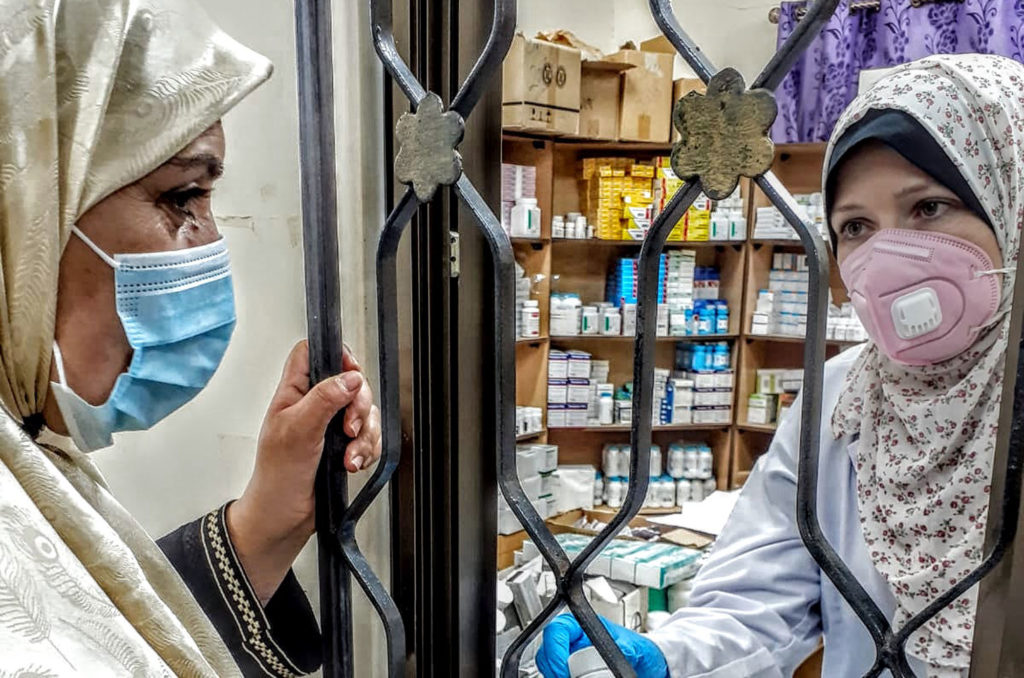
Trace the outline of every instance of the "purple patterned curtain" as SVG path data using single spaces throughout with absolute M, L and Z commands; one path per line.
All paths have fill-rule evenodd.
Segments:
M 842 111 L 857 95 L 860 70 L 893 66 L 936 53 L 989 53 L 1002 55 L 1024 62 L 1024 0 L 943 0 L 913 8 L 910 0 L 882 0 L 878 10 L 849 10 L 850 0 L 843 0 L 833 18 L 794 68 L 777 93 L 779 115 L 772 132 L 777 143 L 823 141 L 828 139 Z M 779 45 L 792 33 L 797 23 L 797 10 L 806 6 L 807 2 L 782 2 L 778 37 Z

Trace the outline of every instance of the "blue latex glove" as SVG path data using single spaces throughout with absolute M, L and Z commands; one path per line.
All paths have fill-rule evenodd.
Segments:
M 573 615 L 564 613 L 555 619 L 544 629 L 542 645 L 536 656 L 537 667 L 545 678 L 570 678 L 568 663 L 569 655 L 592 644 Z M 636 672 L 638 678 L 669 678 L 669 673 L 665 658 L 658 647 L 650 640 L 643 636 L 602 618 L 601 620 L 624 655 Z

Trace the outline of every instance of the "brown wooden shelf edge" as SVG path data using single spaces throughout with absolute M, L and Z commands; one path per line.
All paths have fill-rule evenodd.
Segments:
M 516 338 L 516 345 L 540 345 L 545 343 L 549 341 L 549 336 L 542 336 L 540 337 L 536 337 Z
M 612 247 L 639 247 L 643 245 L 644 240 L 613 240 L 593 238 L 580 239 L 566 238 L 554 238 L 550 242 L 560 249 L 573 246 Z M 731 241 L 717 241 L 671 241 L 665 243 L 665 249 L 683 249 L 717 247 L 742 247 L 746 241 L 735 240 Z
M 550 341 L 567 342 L 587 342 L 595 340 L 604 341 L 627 341 L 631 343 L 635 342 L 635 336 L 619 335 L 558 335 L 550 337 Z M 732 332 L 724 334 L 700 335 L 668 336 L 660 336 L 655 339 L 660 343 L 670 343 L 700 341 L 718 341 L 736 339 L 740 336 Z
M 510 129 L 504 129 L 503 134 L 503 140 L 507 141 L 530 142 L 536 141 L 562 144 L 582 150 L 598 150 L 651 152 L 669 154 L 673 148 L 673 144 L 669 142 L 662 143 L 656 142 L 641 142 L 593 139 L 580 137 L 546 134 L 542 132 Z
M 541 436 L 547 432 L 546 428 L 541 430 L 517 436 L 516 441 L 519 442 L 527 441 L 535 439 Z
M 681 424 L 677 425 L 656 425 L 651 428 L 653 432 L 671 432 L 728 430 L 733 424 Z M 556 427 L 548 429 L 549 435 L 561 432 L 615 433 L 629 432 L 633 429 L 630 425 L 607 425 L 603 426 L 577 427 Z
M 805 343 L 804 337 L 783 335 L 771 335 L 747 334 L 743 337 L 749 341 L 761 341 L 779 343 Z M 855 346 L 865 342 L 833 340 L 826 340 L 826 344 L 831 346 L 848 347 Z
M 762 433 L 773 434 L 777 431 L 777 424 L 763 424 L 743 423 L 739 423 L 735 426 L 740 430 L 744 431 Z

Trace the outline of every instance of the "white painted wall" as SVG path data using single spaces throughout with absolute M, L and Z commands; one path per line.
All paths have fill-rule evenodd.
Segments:
M 674 0 L 675 12 L 683 28 L 706 53 L 716 66 L 734 66 L 750 82 L 775 51 L 777 26 L 768 22 L 768 9 L 779 4 L 777 0 Z M 519 29 L 530 36 L 540 30 L 570 29 L 585 41 L 607 52 L 613 52 L 630 39 L 636 43 L 661 34 L 650 13 L 649 0 L 519 0 Z M 677 60 L 676 78 L 692 75 L 681 60 Z
M 300 211 L 297 106 L 292 3 L 272 0 L 210 0 L 203 5 L 229 34 L 272 59 L 276 67 L 272 79 L 226 116 L 227 170 L 214 195 L 215 213 L 231 250 L 239 321 L 224 363 L 207 389 L 196 400 L 149 432 L 117 435 L 115 448 L 94 455 L 116 495 L 155 538 L 237 496 L 245 486 L 254 460 L 256 436 L 285 359 L 294 343 L 306 335 Z M 366 281 L 372 273 L 372 236 L 383 219 L 379 156 L 382 135 L 379 111 L 381 73 L 367 37 L 367 2 L 335 3 L 336 88 L 342 284 L 347 293 L 343 309 L 345 338 L 369 371 L 376 362 L 376 332 Z M 360 543 L 388 582 L 386 496 L 361 522 Z M 379 675 L 384 639 L 371 622 L 358 625 L 355 631 L 359 676 Z M 295 568 L 316 606 L 316 549 L 309 547 Z M 377 619 L 357 591 L 357 618 Z

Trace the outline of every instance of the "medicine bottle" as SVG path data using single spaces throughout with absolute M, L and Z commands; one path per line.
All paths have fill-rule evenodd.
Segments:
M 607 505 L 611 508 L 620 508 L 622 505 L 626 487 L 625 479 L 619 478 L 610 478 L 606 484 L 605 500 Z
M 603 318 L 602 335 L 620 336 L 622 332 L 622 318 L 618 308 L 613 307 L 605 310 Z
M 521 329 L 523 338 L 536 338 L 540 336 L 540 313 L 538 301 L 534 300 L 523 301 Z
M 552 238 L 564 239 L 566 235 L 564 216 L 558 215 L 552 218 Z
M 691 500 L 691 495 L 692 485 L 690 481 L 686 479 L 681 479 L 676 484 L 676 505 L 680 507 Z
M 613 425 L 614 401 L 611 394 L 605 393 L 600 398 L 598 404 L 598 419 L 600 425 Z

